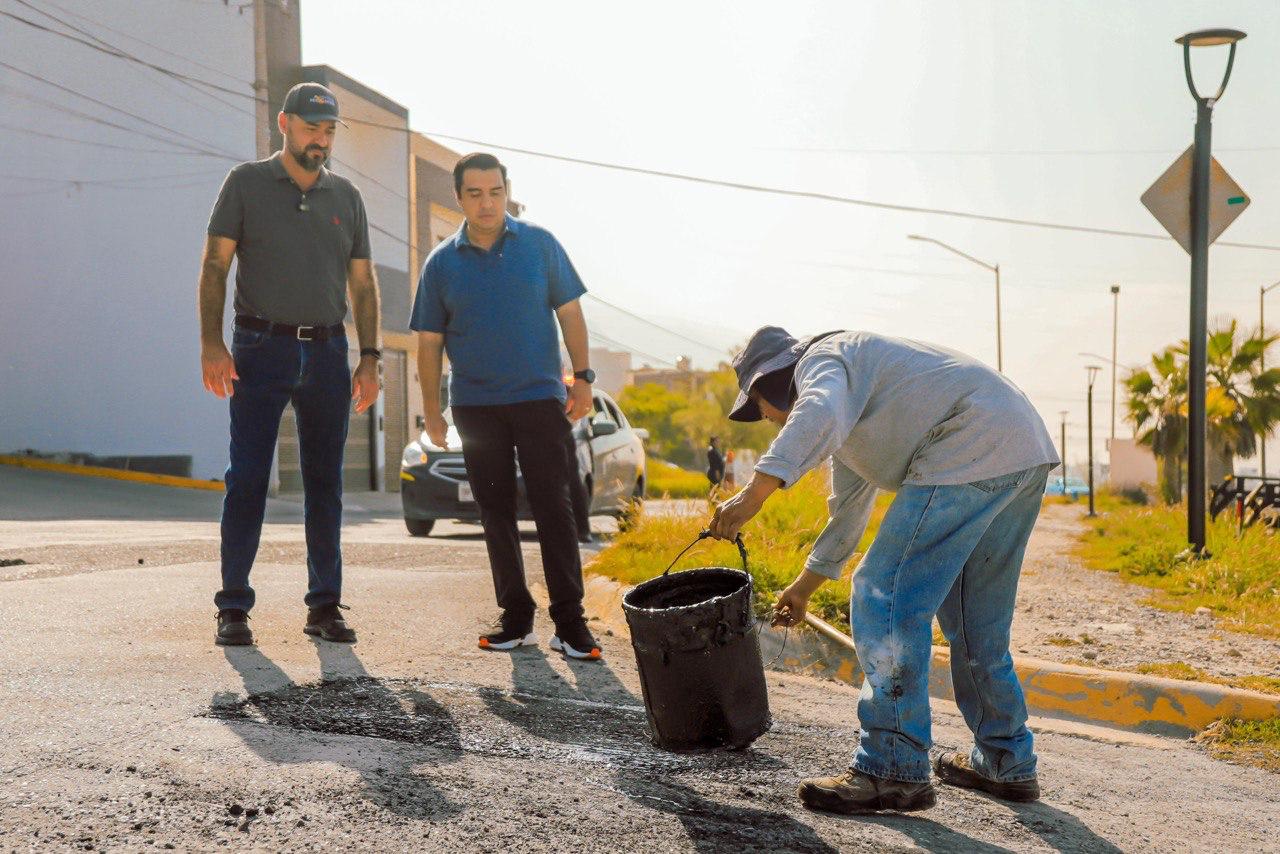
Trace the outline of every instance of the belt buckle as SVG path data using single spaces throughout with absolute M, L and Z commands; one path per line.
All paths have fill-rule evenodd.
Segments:
M 296 338 L 300 341 L 311 341 L 315 340 L 315 335 L 316 327 L 312 327 L 298 326 L 296 332 Z

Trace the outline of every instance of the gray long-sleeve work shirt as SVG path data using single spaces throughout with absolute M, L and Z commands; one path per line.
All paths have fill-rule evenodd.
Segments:
M 790 485 L 830 456 L 833 462 L 833 489 L 829 504 L 830 518 L 806 562 L 806 570 L 835 579 L 850 559 L 865 530 L 878 488 L 895 492 L 905 485 L 959 485 L 992 478 L 1044 464 L 1055 465 L 1060 461 L 1044 423 L 1026 396 L 1002 374 L 963 354 L 934 345 L 864 332 L 843 332 L 820 340 L 799 360 L 795 374 L 797 398 L 788 420 L 754 469 Z

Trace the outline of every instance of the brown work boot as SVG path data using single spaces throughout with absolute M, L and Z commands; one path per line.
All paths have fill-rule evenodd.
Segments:
M 348 627 L 341 614 L 341 610 L 348 610 L 347 606 L 336 603 L 331 603 L 309 609 L 304 631 L 307 635 L 316 636 L 328 641 L 346 643 L 356 643 L 356 634 L 354 630 Z
M 948 752 L 940 755 L 934 762 L 934 769 L 939 779 L 944 783 L 956 786 L 984 791 L 1001 799 L 1018 802 L 1029 802 L 1039 800 L 1040 792 L 1037 779 L 1003 782 L 992 780 L 980 774 L 973 768 L 968 755 L 960 752 Z
M 936 802 L 935 790 L 929 782 L 917 783 L 877 778 L 854 769 L 850 769 L 839 776 L 804 779 L 797 792 L 803 804 L 811 809 L 846 814 L 892 810 L 905 812 L 923 810 L 934 806 Z
M 253 634 L 248 624 L 248 615 L 246 611 L 239 609 L 222 609 L 217 612 L 217 628 L 214 641 L 217 645 L 230 646 L 253 645 Z

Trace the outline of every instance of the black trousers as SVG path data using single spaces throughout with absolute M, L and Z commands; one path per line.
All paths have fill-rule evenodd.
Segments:
M 580 539 L 591 534 L 589 510 L 589 496 L 579 468 L 577 452 L 577 441 L 571 430 L 566 436 L 565 449 L 567 456 L 567 468 L 572 509 L 576 528 Z
M 552 399 L 493 406 L 453 406 L 452 413 L 462 439 L 463 453 L 472 489 L 480 510 L 498 605 L 504 610 L 504 621 L 532 621 L 536 606 L 527 588 L 517 522 L 516 452 L 538 534 L 545 579 L 550 599 L 550 616 L 557 627 L 568 627 L 583 619 L 583 583 L 576 528 L 571 508 L 564 443 L 571 428 L 561 401 Z

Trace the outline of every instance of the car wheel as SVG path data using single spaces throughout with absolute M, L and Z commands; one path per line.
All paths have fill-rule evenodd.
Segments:
M 642 477 L 634 487 L 632 495 L 623 505 L 616 517 L 618 524 L 619 531 L 625 532 L 635 527 L 641 518 L 643 511 L 645 488 L 644 481 Z
M 434 526 L 435 520 L 428 519 L 426 520 L 405 518 L 405 522 L 406 528 L 411 536 L 420 537 L 424 537 L 429 536 Z

